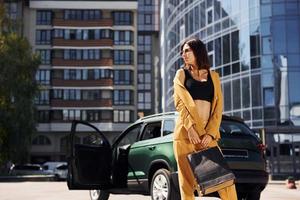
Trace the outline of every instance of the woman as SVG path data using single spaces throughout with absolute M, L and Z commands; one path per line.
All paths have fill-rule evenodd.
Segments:
M 194 199 L 194 194 L 196 183 L 194 176 L 189 166 L 187 155 L 194 151 L 209 147 L 217 146 L 217 142 L 220 137 L 219 129 L 222 116 L 222 94 L 220 80 L 218 75 L 215 71 L 210 71 L 210 64 L 205 46 L 199 39 L 193 39 L 185 41 L 181 46 L 181 55 L 185 64 L 184 68 L 178 70 L 174 79 L 174 104 L 180 116 L 176 124 L 174 136 L 174 141 L 173 145 L 175 157 L 177 161 L 179 182 L 181 196 L 181 200 L 187 200 Z M 222 200 L 237 200 L 235 185 L 231 186 L 218 191 L 218 192 Z

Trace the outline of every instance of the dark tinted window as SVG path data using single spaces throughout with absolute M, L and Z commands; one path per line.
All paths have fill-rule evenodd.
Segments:
M 155 123 L 151 123 L 147 124 L 143 132 L 142 139 L 140 140 L 144 140 L 160 137 L 161 135 L 161 122 L 157 122 Z
M 119 141 L 118 146 L 121 146 L 129 144 L 134 144 L 132 143 L 136 142 L 138 134 L 139 134 L 141 128 L 141 124 L 138 124 L 126 131 L 126 133 L 124 133 L 122 139 Z
M 41 167 L 36 165 L 17 165 L 12 169 L 17 170 L 41 170 Z
M 233 121 L 223 120 L 221 124 L 220 129 L 221 134 L 229 135 L 242 134 L 249 134 L 253 135 L 253 132 L 244 124 L 237 122 Z

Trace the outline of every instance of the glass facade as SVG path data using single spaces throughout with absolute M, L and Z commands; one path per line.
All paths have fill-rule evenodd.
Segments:
M 284 123 L 300 125 L 300 92 L 297 88 L 300 84 L 300 39 L 299 30 L 300 18 L 299 1 L 237 0 L 166 0 L 162 2 L 161 15 L 162 30 L 161 39 L 161 50 L 163 77 L 163 111 L 169 111 L 174 110 L 172 95 L 173 95 L 173 80 L 176 70 L 182 66 L 182 61 L 179 54 L 181 41 L 193 35 L 199 38 L 206 44 L 211 63 L 212 69 L 218 72 L 221 78 L 224 100 L 224 114 L 242 117 L 251 128 L 261 128 L 267 126 L 276 126 Z
M 160 77 L 158 61 L 160 51 L 158 47 L 159 41 L 158 33 L 159 29 L 159 6 L 160 0 L 139 0 L 138 3 L 138 53 L 137 57 L 138 61 L 137 80 L 137 87 L 138 93 L 137 97 L 138 105 L 137 103 L 138 114 L 140 117 L 151 114 L 161 112 L 160 88 L 161 79 Z

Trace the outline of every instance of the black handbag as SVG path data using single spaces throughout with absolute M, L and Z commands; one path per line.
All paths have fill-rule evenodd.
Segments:
M 187 156 L 191 168 L 198 184 L 197 188 L 199 195 L 205 195 L 219 190 L 234 184 L 235 177 L 233 173 L 230 169 L 223 156 L 219 148 L 220 147 L 215 146 L 210 148 L 192 153 Z

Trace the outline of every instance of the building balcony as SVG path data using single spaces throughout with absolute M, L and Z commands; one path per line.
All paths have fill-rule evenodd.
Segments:
M 107 39 L 89 40 L 66 40 L 62 38 L 54 38 L 52 42 L 52 46 L 59 47 L 66 47 L 64 46 L 73 47 L 100 47 L 107 46 L 112 47 L 113 45 L 113 40 L 111 39 Z
M 51 102 L 51 106 L 54 107 L 112 107 L 112 101 L 111 99 L 107 99 L 91 100 L 66 100 L 56 99 L 52 99 Z
M 52 79 L 52 86 L 56 86 L 73 87 L 79 87 L 83 86 L 84 87 L 91 87 L 102 86 L 100 87 L 107 86 L 113 86 L 113 79 L 109 79 L 91 80 L 68 80 L 56 79 Z
M 55 66 L 113 66 L 113 59 L 111 58 L 103 58 L 99 60 L 66 60 L 62 58 L 53 58 L 52 61 L 52 65 Z
M 66 20 L 58 18 L 54 18 L 56 19 L 53 19 L 53 26 L 71 27 L 112 27 L 113 25 L 113 19 L 108 19 L 90 20 Z

